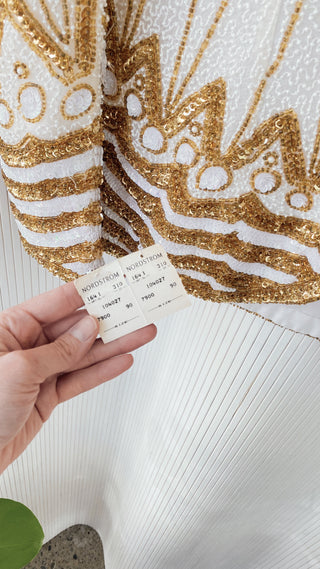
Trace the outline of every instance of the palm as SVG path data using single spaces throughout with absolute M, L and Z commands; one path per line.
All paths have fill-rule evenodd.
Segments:
M 44 375 L 42 369 L 47 364 L 41 360 L 41 349 L 33 353 L 39 354 L 39 364 L 30 369 L 29 362 L 22 357 L 30 350 L 49 344 L 64 333 L 87 313 L 78 309 L 83 303 L 73 284 L 69 284 L 40 296 L 1 314 L 0 319 L 0 450 L 0 464 L 4 462 L 2 455 L 6 455 L 6 463 L 12 462 L 26 447 L 49 417 L 56 405 L 72 397 L 122 373 L 133 363 L 127 353 L 150 341 L 155 335 L 155 326 L 149 326 L 108 344 L 103 344 L 101 340 L 96 340 L 88 351 L 82 354 L 60 373 Z M 21 357 L 23 364 L 21 373 L 14 368 Z

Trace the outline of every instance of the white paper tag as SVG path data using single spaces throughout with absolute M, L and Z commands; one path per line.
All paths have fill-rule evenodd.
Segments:
M 191 302 L 185 290 L 178 274 L 168 258 L 164 249 L 159 245 L 154 245 L 145 249 L 137 251 L 87 274 L 73 282 L 85 304 L 87 311 L 98 319 L 100 326 L 99 332 L 102 340 L 106 343 L 158 320 L 174 312 L 190 306 Z

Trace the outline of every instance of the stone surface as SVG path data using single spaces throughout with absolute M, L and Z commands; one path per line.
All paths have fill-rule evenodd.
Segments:
M 76 525 L 67 529 L 45 544 L 37 556 L 23 569 L 105 569 L 102 543 L 98 534 L 93 528 L 85 525 Z

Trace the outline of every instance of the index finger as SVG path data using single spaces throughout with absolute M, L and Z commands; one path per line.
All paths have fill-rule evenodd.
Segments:
M 84 304 L 82 299 L 74 286 L 73 282 L 70 282 L 57 288 L 37 296 L 20 304 L 20 308 L 32 315 L 41 325 L 50 323 L 60 319 L 72 313 Z

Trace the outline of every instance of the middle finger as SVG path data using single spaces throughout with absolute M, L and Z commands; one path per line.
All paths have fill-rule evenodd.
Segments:
M 155 324 L 152 324 L 147 326 L 113 341 L 104 344 L 101 339 L 97 339 L 87 354 L 68 371 L 74 371 L 88 367 L 102 361 L 113 357 L 131 352 L 146 344 L 155 338 L 157 331 Z

